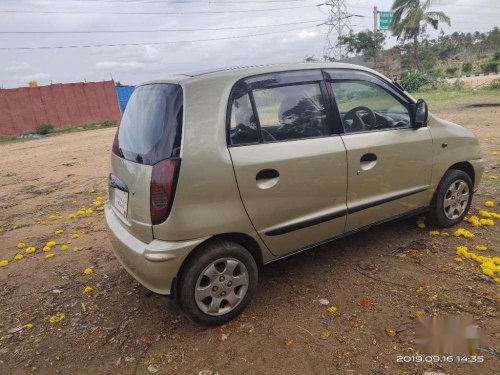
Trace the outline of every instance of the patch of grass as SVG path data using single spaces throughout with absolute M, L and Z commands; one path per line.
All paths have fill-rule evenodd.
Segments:
M 38 126 L 35 132 L 36 134 L 45 135 L 46 135 L 54 131 L 54 126 L 51 124 L 43 124 L 39 126 Z
M 61 134 L 71 133 L 84 131 L 100 129 L 114 127 L 118 126 L 118 121 L 105 121 L 103 122 L 98 122 L 82 125 L 77 127 L 63 128 L 54 128 L 46 133 L 40 133 L 39 129 L 43 126 L 45 131 L 46 124 L 42 125 L 36 131 L 31 134 L 40 134 L 48 136 L 55 136 Z M 22 142 L 26 141 L 35 140 L 29 138 L 23 139 L 19 139 L 15 136 L 0 136 L 0 145 L 15 142 Z M 47 124 L 51 127 L 53 125 Z
M 499 103 L 498 91 L 493 89 L 487 88 L 479 89 L 451 88 L 445 90 L 427 91 L 423 92 L 423 91 L 412 93 L 412 96 L 417 99 L 422 98 L 427 102 L 431 111 L 438 110 L 465 105 L 491 103 Z

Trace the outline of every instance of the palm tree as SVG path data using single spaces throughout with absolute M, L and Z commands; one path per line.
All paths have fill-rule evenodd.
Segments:
M 435 29 L 438 29 L 439 22 L 444 22 L 450 25 L 450 18 L 444 12 L 438 11 L 427 11 L 430 6 L 431 0 L 395 0 L 392 6 L 393 18 L 391 25 L 392 34 L 399 39 L 408 40 L 413 39 L 413 52 L 417 69 L 420 69 L 419 52 L 419 36 L 428 23 Z

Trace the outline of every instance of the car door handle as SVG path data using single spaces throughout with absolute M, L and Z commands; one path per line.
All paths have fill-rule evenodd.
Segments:
M 372 162 L 377 160 L 377 156 L 375 154 L 371 153 L 367 153 L 362 156 L 360 160 L 361 163 L 366 162 Z
M 260 171 L 259 171 L 256 176 L 256 182 L 258 187 L 262 189 L 268 189 L 276 185 L 279 179 L 280 174 L 277 170 L 273 169 L 264 169 Z
M 376 165 L 377 161 L 377 157 L 375 154 L 371 153 L 367 153 L 362 156 L 360 160 L 360 166 L 361 170 L 366 171 L 371 169 Z M 362 172 L 358 169 L 357 173 L 358 175 Z

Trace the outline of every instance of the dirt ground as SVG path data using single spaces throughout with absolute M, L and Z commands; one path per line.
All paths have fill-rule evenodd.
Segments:
M 384 225 L 261 268 L 258 292 L 253 302 L 237 320 L 221 328 L 209 329 L 195 325 L 177 313 L 166 309 L 166 298 L 149 292 L 125 272 L 114 257 L 106 233 L 103 215 L 92 203 L 98 195 L 106 199 L 109 154 L 115 129 L 104 129 L 0 146 L 0 259 L 10 260 L 0 271 L 0 374 L 256 374 L 423 374 L 426 370 L 452 374 L 498 374 L 500 346 L 499 284 L 482 274 L 478 263 L 467 259 L 460 263 L 454 260 L 457 246 L 464 245 L 480 255 L 500 256 L 500 220 L 493 226 L 476 228 L 465 222 L 459 226 L 475 233 L 475 239 L 452 236 L 456 228 L 446 230 L 451 236 L 431 236 L 432 225 L 419 229 L 414 219 Z M 396 363 L 397 355 L 416 355 L 415 333 L 419 316 L 450 315 L 471 316 L 482 330 L 484 363 Z M 488 178 L 500 175 L 500 106 L 483 104 L 500 104 L 498 95 L 487 99 L 477 96 L 448 101 L 435 108 L 440 117 L 467 125 L 481 138 L 483 155 L 488 165 L 471 210 L 475 215 L 489 199 L 497 204 L 490 211 L 500 212 L 500 181 Z M 37 249 L 31 255 L 15 247 L 20 241 Z M 325 298 L 338 309 L 332 313 L 318 302 Z M 82 208 L 92 208 L 94 212 L 67 219 Z M 59 243 L 46 253 L 41 249 L 51 239 Z M 51 323 L 49 319 L 57 314 L 64 314 L 64 320 Z M 474 245 L 484 245 L 489 248 L 483 252 L 474 250 Z M 68 240 L 72 241 L 65 252 L 60 247 Z M 24 259 L 13 261 L 15 254 L 24 254 Z M 86 268 L 92 268 L 93 274 L 83 274 Z M 87 285 L 94 289 L 85 294 Z

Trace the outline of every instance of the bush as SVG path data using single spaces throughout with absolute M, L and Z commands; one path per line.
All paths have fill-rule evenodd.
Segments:
M 493 56 L 492 61 L 500 61 L 500 51 L 496 51 Z
M 481 67 L 484 73 L 498 73 L 498 67 L 500 63 L 499 61 L 489 61 L 482 64 Z
M 38 126 L 35 133 L 38 134 L 42 135 L 46 135 L 52 132 L 54 129 L 53 125 L 49 124 L 40 124 L 42 125 Z
M 429 85 L 436 83 L 436 79 L 434 79 L 427 75 L 426 73 L 415 70 L 416 71 L 411 71 L 406 73 L 400 83 L 405 90 L 410 92 L 414 91 L 418 91 L 421 87 Z
M 494 90 L 500 89 L 500 78 L 495 78 L 497 79 L 492 80 L 489 85 L 490 90 L 491 89 L 496 89 Z
M 456 71 L 457 73 L 458 67 L 454 66 L 448 66 L 446 69 L 446 74 L 450 76 L 451 76 L 455 75 Z
M 473 64 L 470 62 L 465 62 L 463 65 L 463 71 L 465 74 L 469 74 L 471 73 L 473 68 Z

